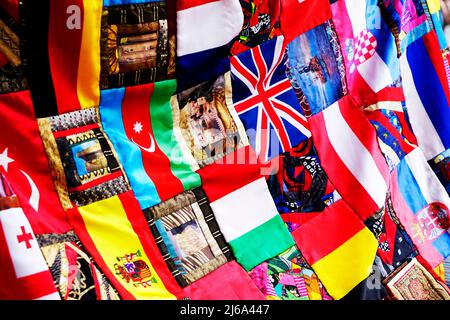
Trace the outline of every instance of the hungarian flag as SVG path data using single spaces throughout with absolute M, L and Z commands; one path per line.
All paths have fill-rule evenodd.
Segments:
M 399 164 L 392 173 L 390 181 L 392 202 L 396 213 L 399 219 L 423 258 L 434 268 L 450 255 L 450 237 L 449 233 L 450 225 L 450 199 L 444 188 L 428 164 L 420 148 L 416 148 L 402 159 Z
M 309 120 L 314 140 L 320 159 L 327 159 L 321 163 L 330 180 L 342 197 L 362 220 L 367 219 L 384 206 L 388 187 L 389 171 L 386 161 L 380 151 L 375 130 L 350 96 L 346 96 L 323 111 L 310 117 Z
M 205 167 L 198 171 L 202 179 L 202 184 L 223 235 L 230 246 L 236 259 L 246 270 L 250 269 L 290 248 L 294 242 L 277 211 L 267 186 L 265 179 L 261 174 L 262 167 L 258 164 L 256 155 L 251 147 L 244 147 L 213 164 Z
M 419 147 L 424 151 L 425 155 L 428 160 L 432 159 L 450 147 L 450 97 L 449 82 L 446 74 L 446 70 L 440 49 L 437 37 L 435 31 L 431 31 L 408 45 L 400 58 L 403 83 L 407 108 L 410 122 L 413 131 L 416 136 Z
M 45 0 L 37 2 L 32 0 L 24 0 L 22 7 L 22 20 L 24 27 L 24 36 L 28 39 L 24 47 L 25 66 L 28 70 L 29 83 L 38 119 L 77 110 L 97 106 L 99 102 L 100 62 L 100 42 L 102 7 L 102 1 L 80 0 Z
M 170 97 L 174 94 L 176 86 L 176 80 L 166 81 L 137 86 L 115 89 L 103 90 L 101 96 L 100 114 L 103 127 L 118 154 L 119 158 L 142 209 L 146 209 L 170 198 L 184 191 L 200 186 L 201 182 L 199 175 L 194 172 L 197 166 L 182 137 L 178 122 L 173 121 Z
M 22 299 L 57 300 L 61 298 L 56 289 L 51 275 L 37 242 L 31 226 L 23 211 L 20 207 L 18 199 L 14 194 L 5 178 L 0 173 L 0 261 L 1 271 L 0 280 L 3 285 L 0 288 L 0 299 Z
M 229 70 L 229 61 L 228 59 L 229 49 L 227 45 L 239 34 L 242 28 L 244 19 L 242 9 L 239 0 L 179 0 L 177 3 L 177 66 L 178 92 L 217 77 L 218 75 L 223 74 Z
M 362 281 L 370 275 L 378 246 L 378 242 L 370 231 L 342 199 L 324 210 L 321 214 L 302 225 L 291 233 L 301 252 L 316 273 L 330 295 L 335 299 L 341 299 Z
M 132 192 L 128 192 L 78 208 L 78 212 L 73 211 L 70 216 L 76 232 L 83 244 L 119 293 L 123 299 L 174 299 L 183 297 L 182 291 L 171 274 L 159 251 L 154 239 L 151 234 L 144 216 Z

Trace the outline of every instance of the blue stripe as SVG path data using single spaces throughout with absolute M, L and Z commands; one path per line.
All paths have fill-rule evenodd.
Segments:
M 441 50 L 445 50 L 447 47 L 447 43 L 443 29 L 442 23 L 440 19 L 439 12 L 438 12 L 431 15 L 432 21 L 434 25 L 435 28 L 434 29 L 437 35 L 440 45 Z
M 406 52 L 408 63 L 411 69 L 416 89 L 430 119 L 434 126 L 446 149 L 450 147 L 450 108 L 444 90 L 448 90 L 448 88 L 443 88 L 439 78 L 422 39 L 420 39 L 409 46 Z
M 161 0 L 103 0 L 103 5 L 104 7 L 113 6 L 125 5 L 132 4 L 136 4 L 154 2 L 161 2 Z
M 432 242 L 433 247 L 441 254 L 444 258 L 445 259 L 450 256 L 450 235 L 446 230 L 444 233 Z
M 178 57 L 177 60 L 177 92 L 180 92 L 184 90 L 207 81 L 214 79 L 230 70 L 230 62 L 228 58 L 228 52 L 229 50 L 227 46 L 219 47 Z
M 100 110 L 101 122 L 106 133 L 113 144 L 126 173 L 136 197 L 142 209 L 148 208 L 161 202 L 154 184 L 145 172 L 142 160 L 142 155 L 140 149 L 128 139 L 125 130 L 122 119 L 122 103 L 125 92 L 125 88 L 118 88 L 120 89 L 101 90 L 101 101 L 99 109 Z
M 419 186 L 405 159 L 403 159 L 398 166 L 398 185 L 402 195 L 406 203 L 409 207 L 413 214 L 417 214 L 421 210 L 428 204 L 422 194 Z
M 401 52 L 404 53 L 407 47 L 412 43 L 418 40 L 426 34 L 432 30 L 428 22 L 426 21 L 425 21 L 410 31 L 401 41 Z

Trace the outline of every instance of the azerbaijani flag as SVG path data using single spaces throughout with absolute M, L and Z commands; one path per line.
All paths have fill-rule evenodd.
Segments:
M 169 80 L 160 82 L 124 88 L 102 90 L 101 97 L 100 114 L 103 127 L 114 146 L 128 178 L 142 209 L 146 209 L 170 198 L 184 191 L 200 186 L 201 182 L 199 175 L 194 172 L 197 166 L 182 137 L 177 121 L 173 121 L 170 99 L 176 89 L 176 80 Z
M 362 281 L 370 275 L 378 246 L 378 242 L 370 231 L 342 199 L 324 210 L 321 214 L 302 225 L 291 233 L 301 252 L 316 273 L 331 296 L 335 299 L 341 299 Z
M 261 176 L 261 166 L 257 164 L 257 157 L 251 146 L 242 148 L 213 164 L 202 168 L 198 172 L 202 179 L 202 184 L 222 233 L 229 244 L 238 263 L 248 270 L 290 248 L 295 243 L 278 213 L 269 191 L 264 177 Z M 250 157 L 244 161 L 244 157 L 240 157 L 241 154 Z

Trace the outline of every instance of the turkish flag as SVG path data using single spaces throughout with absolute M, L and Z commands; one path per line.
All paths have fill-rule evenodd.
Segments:
M 0 125 L 3 133 L 0 137 L 0 173 L 6 177 L 18 199 L 25 214 L 31 223 L 33 230 L 36 234 L 57 233 L 65 233 L 72 229 L 67 219 L 67 213 L 63 210 L 51 177 L 51 172 L 41 139 L 30 96 L 28 90 L 14 93 L 0 95 Z

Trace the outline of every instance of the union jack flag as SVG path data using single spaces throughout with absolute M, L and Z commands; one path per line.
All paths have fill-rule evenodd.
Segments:
M 234 106 L 249 136 L 250 142 L 261 159 L 267 161 L 290 149 L 311 136 L 308 124 L 289 80 L 286 75 L 286 59 L 282 35 L 231 58 L 231 69 L 233 92 L 233 100 Z M 250 133 L 250 129 L 255 130 Z

